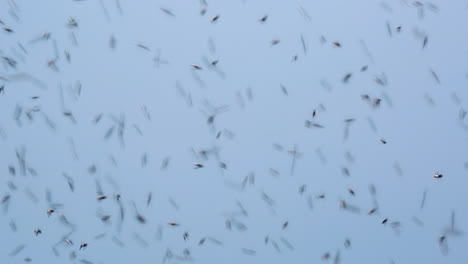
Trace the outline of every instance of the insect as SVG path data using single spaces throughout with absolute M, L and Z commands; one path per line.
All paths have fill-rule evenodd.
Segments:
M 53 213 L 54 213 L 54 210 L 53 209 L 49 209 L 47 212 L 48 217 L 49 216 Z
M 42 231 L 39 229 L 35 229 L 34 232 L 37 237 L 39 234 L 42 234 Z
M 194 169 L 203 168 L 204 166 L 204 165 L 199 163 L 195 163 L 194 165 Z
M 389 218 L 385 218 L 381 223 L 383 224 L 387 223 L 388 219 Z
M 79 250 L 82 250 L 83 248 L 83 250 L 87 248 L 88 244 L 86 243 L 82 243 L 79 248 Z
M 216 16 L 212 18 L 211 22 L 214 22 L 218 20 L 220 16 L 221 15 L 216 15 Z
M 439 173 L 435 173 L 433 177 L 436 178 L 442 178 L 443 176 L 443 175 Z
M 344 245 L 346 248 L 350 248 L 351 247 L 351 243 L 350 239 L 346 239 L 344 243 Z

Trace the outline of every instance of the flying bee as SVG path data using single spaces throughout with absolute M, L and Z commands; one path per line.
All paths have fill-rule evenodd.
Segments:
M 267 21 L 268 17 L 268 15 L 267 15 L 263 16 L 263 17 L 259 19 L 259 22 L 263 22 L 262 23 Z
M 211 22 L 214 22 L 218 20 L 220 16 L 221 15 L 216 15 L 216 16 L 212 18 Z
M 50 217 L 51 214 L 55 212 L 53 209 L 49 209 L 47 212 L 47 215 Z
M 42 234 L 42 231 L 39 229 L 35 229 L 34 232 L 37 237 L 39 234 Z

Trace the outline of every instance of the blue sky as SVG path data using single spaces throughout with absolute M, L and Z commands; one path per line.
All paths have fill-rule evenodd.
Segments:
M 173 252 L 167 263 L 185 263 L 184 250 L 188 249 L 193 262 L 210 263 L 326 263 L 321 257 L 330 253 L 329 263 L 461 263 L 468 258 L 466 251 L 466 187 L 468 183 L 468 117 L 463 116 L 468 101 L 468 40 L 462 29 L 468 26 L 468 2 L 460 1 L 409 2 L 405 1 L 210 1 L 206 4 L 198 1 L 18 1 L 0 1 L 0 54 L 2 61 L 0 68 L 0 124 L 1 196 L 0 239 L 0 263 L 21 263 L 29 259 L 36 263 L 130 263 L 162 263 L 166 252 Z M 27 170 L 23 176 L 16 152 L 24 154 Z M 449 254 L 442 252 L 438 241 L 442 235 Z M 458 235 L 449 232 L 453 214 Z M 357 212 L 340 208 L 342 200 Z M 69 17 L 77 22 L 77 27 L 69 27 Z M 74 192 L 70 190 L 67 179 L 73 179 Z M 137 222 L 136 215 L 144 216 L 146 223 Z M 103 215 L 110 215 L 108 224 L 101 221 Z M 307 128 L 306 121 L 322 126 Z M 87 249 L 78 250 L 81 243 L 88 243 Z M 40 228 L 43 234 L 36 236 L 34 230 Z M 119 203 L 125 214 L 121 221 Z M 199 152 L 208 152 L 206 160 Z M 49 39 L 39 39 L 49 32 Z M 344 246 L 348 238 L 352 247 Z M 444 178 L 432 177 L 439 172 Z M 299 154 L 293 160 L 294 148 Z M 71 224 L 63 224 L 64 216 Z M 107 199 L 97 200 L 103 194 Z

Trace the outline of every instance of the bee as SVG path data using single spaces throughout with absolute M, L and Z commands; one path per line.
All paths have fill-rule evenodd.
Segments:
M 435 173 L 433 177 L 439 179 L 437 178 L 442 178 L 443 176 L 443 175 L 439 173 Z
M 385 218 L 381 223 L 383 224 L 387 223 L 388 219 L 389 218 Z
M 179 226 L 179 224 L 175 222 L 170 222 L 166 224 L 169 224 L 167 225 L 174 226 Z
M 183 235 L 183 236 L 184 241 L 187 241 L 189 237 L 188 231 L 187 233 L 186 231 Z
M 198 244 L 199 246 L 203 245 L 206 240 L 207 239 L 204 238 L 200 239 L 200 240 Z
M 204 165 L 199 163 L 195 163 L 194 165 L 194 169 L 203 168 L 204 166 Z
M 351 247 L 351 243 L 350 239 L 346 239 L 344 243 L 344 245 L 346 248 L 350 248 Z
M 376 212 L 377 210 L 377 208 L 372 208 L 374 209 L 369 210 L 368 215 L 370 215 Z
M 71 17 L 68 19 L 68 26 L 71 27 L 78 27 L 78 22 L 77 24 L 76 20 Z
M 212 18 L 211 22 L 214 22 L 218 20 L 220 16 L 221 15 L 216 15 L 216 16 Z
M 97 200 L 99 201 L 103 200 L 107 198 L 107 196 L 102 195 L 98 197 Z
M 281 42 L 279 41 L 281 40 L 275 39 L 271 41 L 271 45 L 273 46 L 278 44 Z
M 268 15 L 267 15 L 263 16 L 263 17 L 259 19 L 259 22 L 263 23 L 267 21 L 268 17 Z
M 220 162 L 220 167 L 224 169 L 227 169 L 227 164 L 223 162 Z
M 194 64 L 190 65 L 195 69 L 198 70 L 202 70 L 202 67 L 198 65 Z
M 381 140 L 380 138 L 381 143 L 386 144 L 387 144 L 387 141 L 386 140 L 382 138 Z
M 49 216 L 56 211 L 52 210 L 54 209 L 49 209 L 47 212 L 48 217 Z
M 35 229 L 34 232 L 37 237 L 39 234 L 42 234 L 42 231 L 39 229 Z
M 137 215 L 136 217 L 139 222 L 143 224 L 147 221 L 146 220 L 142 215 L 138 214 Z
M 348 191 L 350 194 L 354 196 L 355 194 L 354 189 L 353 191 L 350 187 L 348 190 Z
M 352 73 L 348 73 L 343 77 L 342 81 L 345 83 L 347 83 L 352 76 Z
M 373 106 L 375 107 L 379 107 L 381 102 L 381 99 L 377 98 L 373 100 Z
M 86 243 L 82 243 L 79 248 L 79 250 L 82 250 L 83 248 L 83 250 L 87 248 L 88 244 Z
M 340 43 L 336 41 L 332 42 L 333 45 L 337 47 L 341 47 L 341 43 Z

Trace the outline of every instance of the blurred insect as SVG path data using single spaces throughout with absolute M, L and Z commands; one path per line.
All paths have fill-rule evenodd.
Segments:
M 41 229 L 35 229 L 34 232 L 37 237 L 39 234 L 43 234 L 42 233 Z
M 439 246 L 441 251 L 443 255 L 446 255 L 448 252 L 448 246 L 446 242 L 446 236 L 441 236 L 438 240 Z
M 160 8 L 160 10 L 164 12 L 166 14 L 173 17 L 175 16 L 172 11 L 171 11 L 168 9 L 164 8 Z
M 342 81 L 345 83 L 347 83 L 350 79 L 352 77 L 352 73 L 348 73 L 343 77 Z
M 340 43 L 336 41 L 332 42 L 333 45 L 337 47 L 341 47 L 341 43 Z
M 280 40 L 276 39 L 275 39 L 271 41 L 271 46 L 272 46 L 276 45 L 280 43 Z
M 443 175 L 439 173 L 435 173 L 433 177 L 436 178 L 442 178 L 443 176 Z
M 268 15 L 267 15 L 263 16 L 263 17 L 259 19 L 259 22 L 263 23 L 267 21 L 268 17 Z
M 218 20 L 220 16 L 221 15 L 215 15 L 217 16 L 213 17 L 211 21 L 212 23 Z
M 50 217 L 51 214 L 55 212 L 53 209 L 49 209 L 47 212 L 48 217 Z
M 425 36 L 423 40 L 423 42 L 422 49 L 423 49 L 427 46 L 428 40 L 428 36 Z
M 350 239 L 345 239 L 344 245 L 346 248 L 350 248 L 351 247 L 351 243 Z
M 79 250 L 82 250 L 83 248 L 83 250 L 87 248 L 88 244 L 86 243 L 82 243 L 79 248 Z

